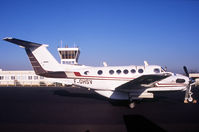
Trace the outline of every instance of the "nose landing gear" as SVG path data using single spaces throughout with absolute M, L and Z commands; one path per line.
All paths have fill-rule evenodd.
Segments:
M 197 103 L 197 100 L 193 99 L 192 95 L 194 94 L 191 92 L 192 85 L 191 85 L 189 86 L 188 87 L 185 93 L 185 95 L 184 103 L 187 103 L 185 104 L 190 103 Z
M 191 90 L 193 85 L 195 84 L 195 80 L 192 80 L 194 79 L 190 77 L 189 74 L 189 73 L 186 66 L 183 67 L 183 68 L 187 77 L 189 78 L 189 84 L 187 86 L 187 90 L 186 88 L 184 103 L 190 103 L 188 102 L 197 103 L 197 100 L 194 100 L 192 96 L 192 94 L 193 94 Z

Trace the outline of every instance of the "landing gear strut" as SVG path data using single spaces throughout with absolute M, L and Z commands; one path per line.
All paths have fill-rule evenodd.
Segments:
M 192 86 L 192 84 L 190 84 L 187 89 L 185 93 L 185 96 L 184 103 L 192 103 L 190 102 L 195 103 L 197 103 L 197 100 L 193 99 L 193 96 L 192 98 L 193 93 L 191 92 Z
M 193 94 L 191 90 L 193 85 L 195 84 L 195 80 L 192 79 L 189 75 L 189 73 L 186 66 L 183 67 L 183 68 L 187 77 L 189 78 L 189 84 L 188 84 L 185 92 L 185 96 L 184 103 L 190 103 L 188 102 L 197 103 L 197 100 L 194 100 L 192 96 L 192 94 Z

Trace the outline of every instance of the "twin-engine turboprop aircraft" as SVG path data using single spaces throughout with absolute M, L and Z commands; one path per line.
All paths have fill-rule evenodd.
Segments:
M 192 102 L 196 103 L 196 100 L 193 100 L 192 95 L 191 88 L 194 83 L 189 76 L 186 66 L 184 69 L 186 76 L 180 74 L 176 74 L 171 72 L 166 72 L 161 66 L 155 65 L 148 65 L 147 61 L 144 66 L 133 66 L 135 65 L 127 66 L 114 66 L 94 67 L 82 65 L 65 65 L 59 64 L 56 60 L 50 53 L 47 49 L 47 45 L 21 40 L 13 38 L 8 37 L 3 40 L 19 45 L 21 47 L 25 48 L 25 50 L 36 74 L 41 76 L 53 78 L 59 78 L 61 79 L 66 78 L 74 80 L 73 85 L 84 87 L 89 89 L 93 89 L 97 93 L 110 99 L 123 100 L 131 100 L 129 105 L 132 109 L 135 106 L 134 101 L 146 98 L 154 98 L 154 92 L 161 91 L 186 91 L 185 96 L 184 103 Z

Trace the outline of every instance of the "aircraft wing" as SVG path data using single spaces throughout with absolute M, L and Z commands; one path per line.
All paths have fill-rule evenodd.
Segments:
M 129 92 L 136 89 L 151 87 L 152 85 L 158 81 L 162 80 L 172 75 L 168 73 L 163 73 L 165 74 L 157 74 L 143 75 L 139 77 L 124 84 L 123 84 L 115 89 L 118 91 L 127 92 Z

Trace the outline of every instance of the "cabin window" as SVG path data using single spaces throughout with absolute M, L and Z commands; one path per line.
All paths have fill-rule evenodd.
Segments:
M 116 71 L 118 75 L 119 74 L 121 73 L 121 70 L 118 70 Z
M 160 73 L 160 69 L 156 68 L 154 70 L 155 73 Z
M 133 69 L 132 68 L 131 73 L 136 73 L 136 71 L 137 70 Z
M 97 73 L 99 74 L 97 75 L 102 75 L 103 73 L 102 69 L 101 71 L 100 69 Z
M 129 71 L 126 69 L 122 72 L 125 74 L 128 74 Z
M 110 70 L 109 72 L 111 75 L 114 74 L 114 70 Z
M 87 75 L 88 75 L 89 71 L 85 71 L 84 74 Z
M 139 73 L 143 73 L 144 72 L 143 69 L 139 69 L 138 71 Z

